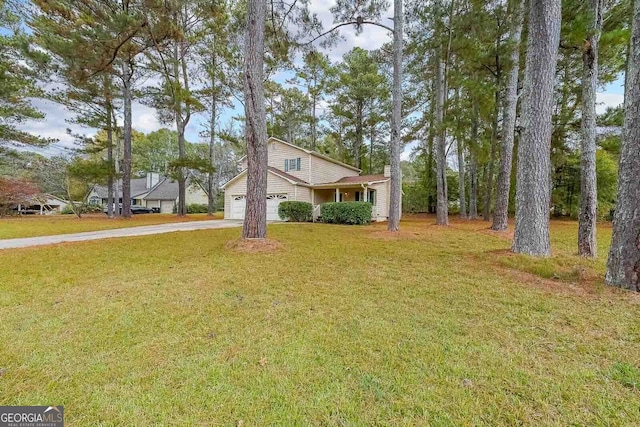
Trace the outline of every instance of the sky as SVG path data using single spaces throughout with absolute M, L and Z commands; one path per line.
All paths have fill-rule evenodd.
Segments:
M 46 115 L 45 119 L 40 121 L 30 121 L 23 124 L 21 128 L 29 133 L 55 139 L 59 141 L 44 149 L 36 150 L 46 155 L 57 155 L 67 153 L 69 148 L 73 147 L 73 137 L 67 134 L 67 127 L 74 132 L 90 136 L 96 133 L 96 129 L 86 128 L 70 123 L 74 115 L 62 106 L 43 100 L 34 100 L 34 104 Z M 355 47 L 360 47 L 367 50 L 379 49 L 383 44 L 390 41 L 390 34 L 382 28 L 373 26 L 365 26 L 364 32 L 357 36 L 353 27 L 342 27 L 340 31 L 344 39 L 331 49 L 323 49 L 318 46 L 319 50 L 327 54 L 332 62 L 338 62 L 343 55 Z M 166 127 L 172 128 L 172 125 L 164 125 L 158 120 L 155 110 L 134 101 L 132 116 L 134 129 L 147 133 Z M 603 113 L 607 107 L 613 107 L 619 105 L 623 102 L 624 93 L 623 80 L 619 80 L 601 89 L 597 95 L 597 113 Z M 326 29 L 330 28 L 333 24 L 333 19 L 329 10 L 336 0 L 311 0 L 310 5 L 311 11 L 316 13 Z M 189 142 L 201 142 L 200 132 L 204 129 L 203 124 L 208 120 L 205 115 L 196 115 L 191 121 L 187 129 L 186 136 Z M 243 114 L 242 105 L 236 101 L 233 108 L 227 110 L 222 114 L 221 122 L 228 122 L 234 116 Z M 402 159 L 408 159 L 412 146 L 408 145 L 402 155 Z M 273 76 L 275 80 L 282 81 L 287 77 L 286 72 Z M 393 16 L 390 8 L 382 20 L 387 21 Z

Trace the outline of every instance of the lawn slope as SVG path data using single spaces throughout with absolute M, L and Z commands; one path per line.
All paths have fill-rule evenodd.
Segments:
M 640 301 L 635 294 L 613 290 L 600 283 L 605 260 L 585 261 L 574 255 L 577 226 L 573 223 L 552 223 L 554 258 L 542 260 L 508 254 L 509 236 L 486 230 L 488 222 L 454 222 L 448 229 L 433 226 L 434 218 L 411 218 L 403 221 L 399 238 L 384 232 L 385 225 L 350 227 L 317 224 L 269 226 L 269 236 L 284 243 L 280 252 L 246 255 L 225 249 L 225 243 L 239 236 L 238 229 L 200 231 L 30 249 L 2 252 L 0 276 L 0 405 L 64 405 L 69 426 L 102 425 L 254 425 L 423 425 L 446 426 L 638 425 L 640 421 Z M 610 229 L 599 230 L 601 256 L 605 254 Z

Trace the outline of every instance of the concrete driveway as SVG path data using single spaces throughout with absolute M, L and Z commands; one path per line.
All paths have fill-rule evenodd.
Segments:
M 115 229 L 69 234 L 0 240 L 0 250 L 5 249 L 20 248 L 56 244 L 66 242 L 71 242 L 86 241 L 110 238 L 141 236 L 174 232 L 181 231 L 190 231 L 208 229 L 230 228 L 242 226 L 242 221 L 222 220 L 210 220 L 208 221 L 198 221 L 162 224 Z

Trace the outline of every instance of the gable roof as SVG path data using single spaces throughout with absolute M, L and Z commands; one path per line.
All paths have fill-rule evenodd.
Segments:
M 147 178 L 145 177 L 143 178 L 135 178 L 131 179 L 131 197 L 135 198 L 146 193 L 152 189 L 147 188 Z M 105 199 L 108 197 L 108 191 L 107 186 L 99 185 L 94 186 L 94 190 L 98 197 Z M 118 185 L 119 193 L 122 194 L 122 179 L 118 179 Z
M 293 183 L 305 185 L 310 185 L 309 183 L 303 180 L 283 171 L 274 167 L 269 166 L 267 170 L 279 176 L 288 180 Z
M 281 178 L 284 179 L 292 184 L 297 185 L 307 186 L 311 187 L 312 185 L 305 181 L 274 167 L 269 166 L 267 169 L 268 172 Z M 234 182 L 243 176 L 247 174 L 247 168 L 221 186 L 221 189 L 225 189 L 228 185 Z
M 307 154 L 313 155 L 313 156 L 341 166 L 358 172 L 362 170 L 350 165 L 342 162 L 325 155 L 316 151 L 306 149 L 277 138 L 275 137 L 269 137 L 266 143 L 273 142 L 278 142 L 288 146 L 299 150 Z M 239 159 L 239 161 L 243 161 L 246 157 L 246 155 Z
M 165 177 L 158 182 L 149 192 L 149 193 L 144 196 L 144 199 L 149 200 L 176 200 L 178 197 L 178 182 Z

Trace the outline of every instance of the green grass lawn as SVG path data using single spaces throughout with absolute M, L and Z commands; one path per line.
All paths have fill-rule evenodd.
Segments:
M 212 219 L 205 214 L 195 214 L 180 218 L 173 214 L 153 214 L 135 215 L 128 219 L 121 218 L 111 219 L 101 214 L 92 214 L 78 218 L 74 215 L 66 215 L 44 216 L 34 215 L 19 217 L 0 218 L 0 239 L 4 239 L 53 235 L 121 228 L 148 225 L 153 225 L 172 222 L 177 222 L 201 220 L 208 220 Z M 224 214 L 216 212 L 213 219 L 221 219 Z
M 601 282 L 610 230 L 605 224 L 599 229 L 600 260 L 586 262 L 575 255 L 576 223 L 553 222 L 554 258 L 539 260 L 509 254 L 509 238 L 487 230 L 488 222 L 455 222 L 447 229 L 434 226 L 434 218 L 404 220 L 399 238 L 384 233 L 385 225 L 354 227 L 314 224 L 269 226 L 269 236 L 285 245 L 276 253 L 240 253 L 224 248 L 227 242 L 240 236 L 240 229 L 208 230 L 0 252 L 0 405 L 64 405 L 68 426 L 245 425 L 299 425 L 568 426 L 631 426 L 640 424 L 640 296 L 609 288 Z

